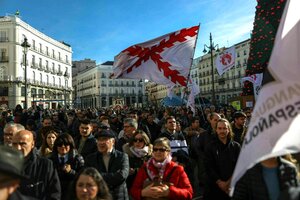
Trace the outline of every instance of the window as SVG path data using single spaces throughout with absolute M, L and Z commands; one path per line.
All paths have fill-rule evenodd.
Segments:
M 39 43 L 39 51 L 42 52 L 42 45 L 43 44 Z
M 8 40 L 7 36 L 6 31 L 0 31 L 0 42 L 4 42 L 8 41 Z
M 43 81 L 42 77 L 42 73 L 40 73 L 40 82 L 43 82 L 42 79 Z
M 7 75 L 6 68 L 7 67 L 3 66 L 0 68 L 0 79 L 3 80 L 6 75 Z
M 36 49 L 35 40 L 32 40 L 32 47 L 35 51 Z
M 47 74 L 46 77 L 47 84 L 49 84 L 49 76 Z
M 35 66 L 35 55 L 32 55 L 32 66 Z
M 33 72 L 33 79 L 34 83 L 36 79 L 36 75 L 34 70 Z

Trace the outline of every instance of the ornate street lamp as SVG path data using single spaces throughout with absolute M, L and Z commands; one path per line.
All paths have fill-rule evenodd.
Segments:
M 212 35 L 210 32 L 210 44 L 208 47 L 205 43 L 204 46 L 204 48 L 203 53 L 207 53 L 206 47 L 207 48 L 209 49 L 208 53 L 210 53 L 211 63 L 211 71 L 212 87 L 212 104 L 215 105 L 216 105 L 215 93 L 214 82 L 214 75 L 213 58 L 213 52 L 217 47 L 216 52 L 219 52 L 219 48 L 218 44 L 214 45 L 214 43 L 212 41 Z
M 24 80 L 25 78 L 25 100 L 24 109 L 27 109 L 28 105 L 28 99 L 27 88 L 28 90 L 27 81 L 27 53 L 30 47 L 30 44 L 28 42 L 26 37 L 25 36 L 24 41 L 21 45 L 23 48 L 24 59 L 25 71 Z

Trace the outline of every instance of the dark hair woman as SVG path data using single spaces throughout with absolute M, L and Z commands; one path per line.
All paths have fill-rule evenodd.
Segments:
M 75 177 L 76 173 L 84 166 L 84 161 L 82 156 L 77 153 L 72 136 L 66 133 L 65 133 L 58 136 L 54 143 L 54 145 L 52 154 L 50 158 L 53 162 L 54 166 L 57 170 L 61 184 L 62 192 L 62 199 L 65 199 L 67 190 L 70 183 Z
M 70 188 L 69 195 L 69 200 L 75 200 L 73 199 L 80 200 L 112 200 L 111 193 L 110 195 L 109 190 L 103 178 L 99 172 L 94 168 L 92 167 L 88 167 L 81 171 L 76 177 L 72 183 Z
M 134 134 L 129 143 L 126 143 L 123 147 L 123 152 L 128 154 L 129 160 L 130 169 L 129 170 L 129 175 L 126 180 L 126 182 L 128 190 L 130 189 L 138 170 L 143 164 L 146 161 L 151 157 L 152 149 L 152 144 L 150 144 L 150 140 L 148 136 L 145 132 L 141 130 L 137 130 Z
M 178 165 L 174 162 L 172 160 L 170 152 L 171 151 L 170 142 L 167 138 L 163 137 L 155 140 L 153 144 L 153 151 L 152 156 L 139 170 L 130 191 L 133 199 L 169 199 L 184 200 L 188 200 L 192 199 L 193 194 L 193 190 L 189 180 L 182 166 Z

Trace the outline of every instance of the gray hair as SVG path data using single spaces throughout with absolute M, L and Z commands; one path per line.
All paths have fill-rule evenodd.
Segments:
M 123 122 L 124 123 L 126 123 L 130 126 L 135 128 L 136 130 L 138 127 L 138 123 L 135 119 L 131 118 L 125 118 Z
M 8 128 L 16 128 L 15 134 L 16 133 L 22 130 L 25 130 L 25 128 L 22 124 L 10 122 L 11 123 L 7 123 L 4 127 L 3 131 L 4 131 Z

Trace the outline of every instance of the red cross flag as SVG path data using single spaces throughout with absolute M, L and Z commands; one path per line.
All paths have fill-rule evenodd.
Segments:
M 273 157 L 280 156 L 289 153 L 300 152 L 300 125 L 300 84 L 299 80 L 300 68 L 300 14 L 299 10 L 300 4 L 300 0 L 288 0 L 286 4 L 277 33 L 271 57 L 267 70 L 264 74 L 263 86 L 257 100 L 252 116 L 248 131 L 245 137 L 236 167 L 232 179 L 231 186 L 235 186 L 236 182 L 242 177 L 246 170 L 250 168 L 260 161 Z
M 169 87 L 176 85 L 186 86 L 190 67 L 193 58 L 195 45 L 199 26 L 195 26 L 190 28 L 185 28 L 178 31 L 167 34 L 149 41 L 131 46 L 119 53 L 115 58 L 112 78 L 122 78 L 143 79 L 147 79 L 156 83 L 166 85 Z
M 216 58 L 216 67 L 219 75 L 221 75 L 225 72 L 232 68 L 235 64 L 235 47 L 233 46 L 229 48 L 220 53 Z

